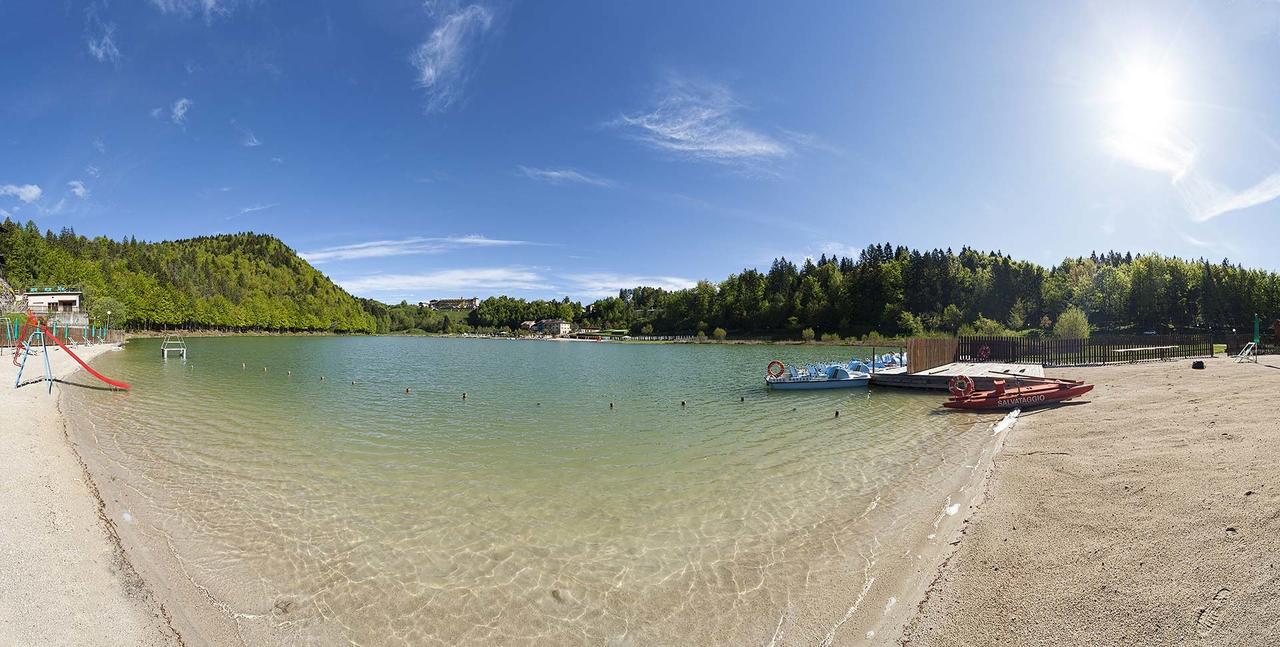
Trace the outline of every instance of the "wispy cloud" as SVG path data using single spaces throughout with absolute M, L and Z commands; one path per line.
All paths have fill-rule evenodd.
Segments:
M 172 105 L 170 111 L 170 118 L 173 123 L 180 126 L 185 124 L 187 114 L 194 102 L 186 97 L 177 99 Z M 153 111 L 153 115 L 158 114 Z
M 1280 197 L 1280 170 L 1244 190 L 1234 191 L 1198 176 L 1187 179 L 1177 183 L 1180 194 L 1195 219 L 1199 221 L 1206 221 L 1224 214 L 1268 203 Z
M 409 255 L 434 254 L 456 249 L 491 247 L 506 247 L 538 244 L 527 241 L 494 239 L 478 235 L 446 237 L 415 237 L 393 240 L 380 240 L 318 249 L 300 253 L 303 258 L 313 263 L 337 260 L 347 260 Z
M 278 165 L 282 165 L 285 163 L 283 158 L 276 156 L 275 157 L 271 157 L 270 159 L 274 164 Z
M 97 61 L 117 65 L 121 59 L 121 55 L 115 40 L 116 25 L 110 22 L 104 23 L 97 16 L 96 9 L 92 7 L 86 11 L 86 44 L 90 53 Z
M 67 183 L 69 189 L 77 198 L 84 199 L 89 195 L 89 190 L 81 180 L 74 180 Z
M 151 0 L 151 4 L 162 13 L 179 15 L 185 17 L 201 14 L 207 22 L 216 17 L 229 15 L 236 4 L 235 0 Z
M 518 173 L 528 178 L 554 184 L 578 183 L 604 187 L 615 186 L 613 181 L 602 177 L 590 175 L 573 169 L 548 169 L 529 167 L 521 165 L 517 167 Z
M 261 145 L 261 142 L 251 130 L 239 124 L 234 118 L 230 123 L 241 135 L 241 145 L 245 147 L 257 147 Z
M 441 16 L 428 38 L 411 54 L 410 61 L 418 73 L 417 83 L 427 93 L 426 112 L 439 112 L 447 109 L 461 98 L 463 89 L 469 77 L 476 47 L 493 24 L 494 14 L 490 9 L 477 4 L 472 4 Z M 434 13 L 435 6 L 429 5 L 428 10 Z
M 532 269 L 517 267 L 491 267 L 487 268 L 453 269 L 409 274 L 377 274 L 337 281 L 340 285 L 352 293 L 371 295 L 390 293 L 443 294 L 474 294 L 478 292 L 549 291 L 553 288 L 545 277 Z
M 11 212 L 8 211 L 2 208 L 0 208 L 0 218 L 7 218 L 11 216 Z
M 14 196 L 24 203 L 31 203 L 40 199 L 43 192 L 39 185 L 29 184 L 22 185 L 6 184 L 0 187 L 0 196 Z
M 668 82 L 650 110 L 621 116 L 609 124 L 625 131 L 631 137 L 655 148 L 691 159 L 741 166 L 782 158 L 791 154 L 792 148 L 780 140 L 741 124 L 739 113 L 746 107 L 724 86 L 676 79 Z
M 104 142 L 101 137 L 95 137 L 92 143 L 93 146 L 98 153 L 106 153 L 106 146 Z
M 242 216 L 253 213 L 259 212 L 277 207 L 279 203 L 273 203 L 269 204 L 257 204 L 241 208 L 239 211 L 238 215 Z
M 633 288 L 641 286 L 675 290 L 687 289 L 696 285 L 696 281 L 680 277 L 664 276 L 631 275 L 603 272 L 592 273 L 568 274 L 563 277 L 568 283 L 566 290 L 572 294 L 585 297 L 598 298 L 617 295 L 620 290 Z
M 85 167 L 85 173 L 90 176 L 96 178 L 100 176 L 100 169 L 96 166 L 91 164 Z

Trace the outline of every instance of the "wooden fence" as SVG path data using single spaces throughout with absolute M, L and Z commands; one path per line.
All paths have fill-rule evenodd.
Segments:
M 917 373 L 953 362 L 956 358 L 958 342 L 956 338 L 948 337 L 946 338 L 912 338 L 907 341 L 907 360 L 909 373 Z
M 1047 366 L 1078 366 L 1213 356 L 1212 338 L 1208 335 L 1143 335 L 1139 336 L 1101 336 L 1084 339 L 1031 338 L 1007 336 L 966 336 L 958 338 L 957 361 L 1031 363 Z

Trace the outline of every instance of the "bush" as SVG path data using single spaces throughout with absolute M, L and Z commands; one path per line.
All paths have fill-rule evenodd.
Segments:
M 944 309 L 941 319 L 943 328 L 948 331 L 955 332 L 964 324 L 963 320 L 964 316 L 961 310 L 954 304 L 948 304 Z
M 1056 337 L 1066 339 L 1088 339 L 1090 331 L 1087 314 L 1076 306 L 1070 306 L 1062 313 L 1053 327 L 1053 332 Z
M 812 342 L 815 337 L 815 331 L 811 328 L 806 328 L 801 332 L 802 339 L 806 342 Z
M 650 323 L 645 323 L 640 329 L 640 334 L 647 336 L 653 335 L 654 329 L 653 325 Z
M 836 333 L 825 333 L 821 335 L 821 341 L 829 343 L 839 343 L 841 339 L 840 335 Z
M 924 333 L 924 327 L 920 319 L 910 312 L 904 311 L 899 315 L 897 323 L 900 332 L 912 336 L 917 336 Z
M 696 336 L 697 341 L 702 342 L 706 341 L 707 337 L 706 333 L 702 330 L 698 330 Z
M 999 322 L 985 317 L 979 314 L 977 319 L 973 323 L 964 325 L 959 328 L 958 334 L 965 336 L 979 335 L 980 336 L 1001 336 L 1014 335 L 1015 333 L 1004 326 Z
M 713 331 L 713 335 L 715 339 L 720 341 L 724 341 L 727 336 L 727 332 L 724 328 L 720 327 L 716 327 Z

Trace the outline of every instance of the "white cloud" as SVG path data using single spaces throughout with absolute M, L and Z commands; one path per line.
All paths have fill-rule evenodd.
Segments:
M 519 173 L 529 178 L 553 184 L 578 183 L 604 187 L 613 186 L 614 182 L 608 179 L 583 173 L 573 169 L 545 169 L 529 167 L 521 165 L 517 167 Z
M 99 137 L 95 137 L 92 143 L 93 147 L 100 153 L 106 153 L 106 146 L 103 140 Z
M 232 0 L 150 0 L 152 5 L 164 14 L 174 14 L 187 17 L 201 12 L 207 21 L 217 16 L 224 16 L 229 14 L 236 3 Z
M 1267 203 L 1280 197 L 1280 172 L 1276 172 L 1252 186 L 1240 191 L 1233 191 L 1199 176 L 1177 183 L 1179 192 L 1194 218 L 1199 221 L 1205 221 L 1233 211 L 1241 210 Z
M 347 260 L 408 255 L 433 254 L 455 249 L 489 247 L 505 247 L 537 244 L 526 241 L 493 239 L 478 235 L 449 237 L 416 237 L 394 240 L 380 240 L 325 248 L 301 253 L 302 258 L 314 263 L 336 260 Z
M 1192 166 L 1196 157 L 1193 145 L 1188 142 L 1178 142 L 1168 136 L 1150 136 L 1130 133 L 1117 135 L 1104 140 L 1104 144 L 1112 155 L 1137 167 L 1167 174 L 1176 182 L 1185 176 Z
M 270 204 L 257 204 L 241 208 L 239 211 L 239 215 L 244 215 L 274 208 L 278 206 L 278 203 L 272 203 Z
M 91 28 L 96 34 L 89 34 L 86 43 L 90 53 L 97 61 L 118 64 L 121 56 L 114 37 L 116 27 L 114 23 L 100 23 L 94 18 L 90 20 Z
M 28 204 L 40 199 L 43 193 L 41 188 L 37 185 L 32 184 L 20 185 L 7 184 L 0 186 L 0 196 L 15 196 L 21 201 Z
M 283 165 L 284 163 L 284 159 L 280 157 L 271 157 L 270 160 L 274 163 L 278 165 Z
M 241 135 L 241 145 L 245 147 L 257 147 L 261 145 L 261 142 L 250 129 L 242 126 L 234 119 L 230 123 Z
M 11 212 L 8 211 L 2 208 L 0 208 L 0 218 L 7 218 L 11 216 Z
M 158 119 L 162 116 L 163 112 L 163 108 L 157 107 L 150 110 L 149 113 L 152 118 Z
M 344 289 L 356 294 L 379 294 L 391 292 L 406 293 L 438 293 L 449 294 L 487 292 L 508 293 L 514 291 L 550 291 L 552 287 L 541 274 L 529 269 L 517 267 L 494 267 L 488 268 L 453 269 L 411 274 L 378 274 L 337 281 Z
M 459 99 L 470 72 L 469 68 L 475 47 L 491 26 L 494 18 L 492 11 L 482 6 L 473 4 L 449 14 L 440 19 L 429 36 L 410 57 L 410 62 L 418 70 L 418 85 L 424 89 L 427 95 L 426 111 L 439 112 L 447 109 Z M 433 7 L 428 6 L 429 12 L 434 13 Z
M 92 177 L 96 178 L 100 176 L 100 169 L 96 166 L 91 164 L 85 167 L 85 173 Z
M 732 165 L 748 165 L 791 155 L 791 148 L 773 137 L 750 129 L 740 123 L 737 113 L 744 107 L 726 87 L 709 84 L 697 84 L 678 79 L 670 82 L 659 98 L 655 107 L 646 112 L 624 115 L 610 124 L 623 129 L 632 137 L 658 149 L 694 159 Z
M 81 180 L 74 180 L 67 183 L 69 189 L 77 198 L 84 199 L 88 196 L 89 190 Z
M 186 116 L 193 103 L 190 99 L 184 97 L 177 100 L 172 104 L 170 114 L 171 121 L 177 125 L 184 125 L 186 120 Z M 154 117 L 157 113 L 153 112 Z
M 597 298 L 616 296 L 621 289 L 628 289 L 642 286 L 660 288 L 671 291 L 690 288 L 696 285 L 696 281 L 680 277 L 660 276 L 628 275 L 604 272 L 594 273 L 570 274 L 563 276 L 571 284 L 565 289 L 572 294 L 586 297 Z

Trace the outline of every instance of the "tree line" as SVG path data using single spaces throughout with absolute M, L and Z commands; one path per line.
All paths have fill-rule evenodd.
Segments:
M 128 239 L 117 241 L 105 237 L 87 238 L 66 227 L 56 234 L 49 230 L 42 234 L 32 221 L 20 226 L 7 218 L 0 225 L 0 254 L 6 279 L 18 292 L 32 286 L 71 286 L 83 288 L 91 317 L 98 326 L 106 323 L 109 309 L 113 326 L 136 328 L 210 328 L 240 330 L 375 332 L 375 318 L 356 299 L 330 281 L 274 236 L 242 233 L 151 243 Z
M 970 249 L 921 251 L 885 243 L 867 246 L 856 258 L 826 256 L 797 263 L 777 258 L 766 273 L 747 268 L 717 283 L 702 280 L 689 289 L 671 291 L 641 286 L 588 304 L 573 320 L 584 326 L 627 329 L 634 334 L 709 334 L 720 328 L 733 335 L 775 337 L 897 335 L 968 332 L 991 334 L 1050 334 L 1059 321 L 1074 334 L 1082 326 L 1114 332 L 1246 329 L 1256 313 L 1270 319 L 1280 314 L 1280 274 L 1248 268 L 1227 261 L 1189 260 L 1155 254 L 1107 253 L 1067 259 L 1049 269 L 1005 254 Z M 484 300 L 472 316 L 471 325 L 514 329 L 535 310 L 534 303 L 505 297 Z
M 562 318 L 580 326 L 627 330 L 636 335 L 721 335 L 790 338 L 970 332 L 1044 334 L 1059 329 L 1125 332 L 1248 329 L 1256 312 L 1269 322 L 1280 314 L 1280 275 L 1223 261 L 1111 252 L 1067 259 L 1049 269 L 999 252 L 910 249 L 885 243 L 869 245 L 855 257 L 823 256 L 797 263 L 779 257 L 765 273 L 751 267 L 715 283 L 703 280 L 683 291 L 639 286 L 585 305 L 572 300 L 528 300 L 504 296 L 487 298 L 470 314 L 439 312 L 404 302 L 391 305 L 350 296 L 274 236 L 243 233 L 153 243 L 79 236 L 71 229 L 41 232 L 32 221 L 20 226 L 7 218 L 0 225 L 0 249 L 5 277 L 16 290 L 53 284 L 82 287 L 94 322 L 103 324 L 110 309 L 116 326 L 140 328 L 168 327 L 371 333 L 518 330 L 523 322 Z

